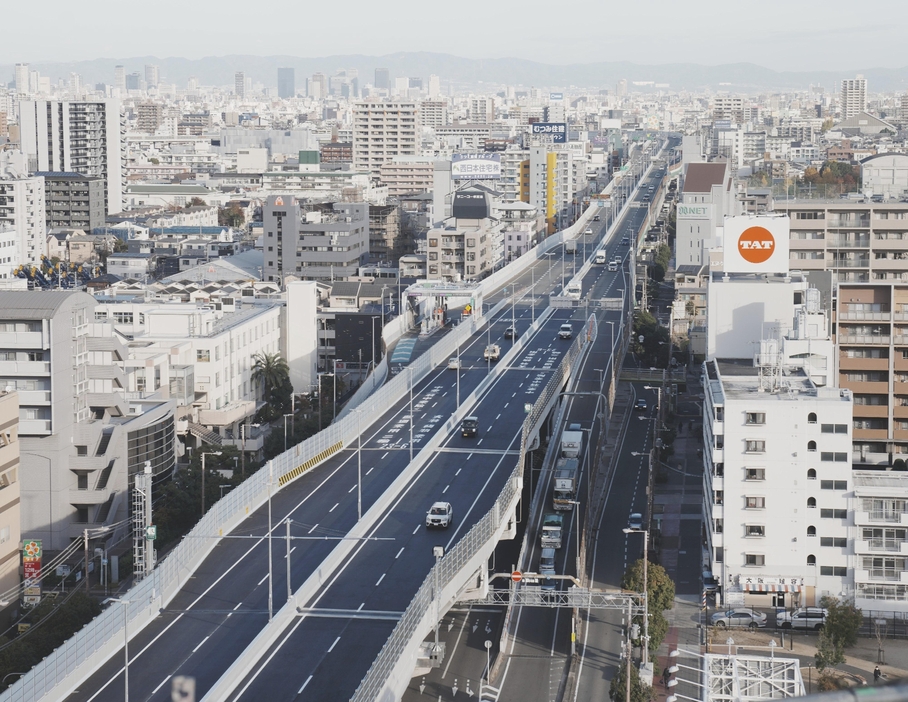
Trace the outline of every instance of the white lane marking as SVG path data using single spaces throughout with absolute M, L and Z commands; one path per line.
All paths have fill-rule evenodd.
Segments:
M 387 457 L 389 452 L 385 452 L 381 457 L 380 460 L 382 460 Z
M 499 418 L 500 419 L 501 414 L 499 413 L 496 417 L 496 422 Z
M 419 524 L 414 530 L 414 531 L 411 533 L 415 535 L 419 529 L 420 528 Z
M 333 651 L 335 646 L 337 646 L 337 642 L 341 640 L 341 636 L 338 636 L 334 641 L 334 642 L 328 650 L 328 653 L 332 653 L 330 652 Z
M 472 458 L 473 454 L 471 451 L 470 455 L 469 453 L 466 460 L 470 460 Z
M 450 486 L 450 484 L 448 484 L 444 489 L 442 492 L 442 494 L 445 494 L 449 488 Z
M 298 691 L 298 694 L 301 694 L 311 680 L 313 676 L 309 674 L 309 676 Z
M 350 489 L 349 491 L 348 489 L 348 494 L 349 494 L 354 491 L 357 487 L 357 484 L 354 484 Z
M 318 526 L 318 524 L 315 524 L 307 533 L 307 534 L 311 534 Z
M 366 475 L 369 475 L 374 469 L 374 465 L 373 467 L 370 467 L 368 471 L 364 474 Z
M 268 576 L 267 574 L 258 582 L 257 587 L 262 585 L 268 578 Z
M 378 587 L 385 577 L 386 574 L 382 574 L 382 575 L 378 580 L 375 585 L 375 587 Z
M 201 647 L 210 637 L 210 635 L 207 635 L 194 649 L 193 647 L 192 653 L 194 653 L 198 651 Z
M 152 696 L 154 696 L 160 689 L 162 687 L 172 678 L 169 674 L 152 692 Z
M 512 397 L 513 399 L 516 395 L 516 392 L 512 393 Z
M 458 469 L 455 473 L 455 477 L 461 473 L 462 468 L 463 467 L 459 468 Z
M 482 443 L 482 439 L 481 439 L 477 442 L 477 446 L 481 444 Z
M 398 552 L 395 557 L 397 560 L 404 550 L 404 547 L 402 547 Z
M 365 603 L 363 602 L 357 609 L 357 611 L 361 611 L 363 608 Z
M 455 641 L 453 650 L 448 657 L 448 662 L 441 676 L 443 680 L 447 674 L 456 651 L 468 619 L 470 610 L 469 609 L 467 615 L 463 619 L 461 627 L 459 631 L 457 639 Z
M 339 505 L 339 503 L 336 503 L 329 511 L 329 513 L 333 512 Z
M 505 406 L 504 404 L 503 408 L 507 408 L 509 404 L 510 403 L 505 403 Z

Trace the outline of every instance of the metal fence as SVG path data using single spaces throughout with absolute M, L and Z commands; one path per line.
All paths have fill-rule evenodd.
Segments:
M 492 507 L 442 559 L 431 569 L 352 698 L 354 702 L 373 702 L 380 699 L 398 699 L 400 692 L 386 689 L 398 664 L 408 665 L 409 650 L 416 639 L 420 640 L 425 633 L 422 629 L 423 622 L 432 614 L 436 595 L 436 583 L 449 584 L 483 550 L 494 546 L 496 534 L 504 525 L 520 496 L 527 438 L 551 399 L 560 390 L 574 363 L 597 338 L 598 330 L 595 317 L 590 317 L 585 328 L 585 333 L 578 335 L 524 421 L 517 464 L 509 477 Z

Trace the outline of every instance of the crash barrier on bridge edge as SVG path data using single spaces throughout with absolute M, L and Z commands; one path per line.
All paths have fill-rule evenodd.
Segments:
M 122 647 L 125 625 L 131 638 L 148 625 L 179 591 L 189 577 L 220 541 L 220 537 L 230 532 L 267 501 L 270 486 L 274 493 L 356 439 L 359 433 L 358 418 L 352 414 L 274 458 L 272 462 L 274 485 L 269 486 L 269 469 L 261 469 L 216 502 L 181 543 L 157 565 L 153 572 L 121 597 L 129 603 L 108 608 L 0 695 L 0 702 L 34 702 L 63 698 Z M 399 375 L 368 398 L 357 410 L 371 417 L 380 415 L 407 394 L 411 382 L 416 385 L 489 320 L 506 306 L 507 301 L 501 301 L 483 318 L 477 318 L 461 325 L 440 340 L 408 367 L 409 371 Z
M 558 392 L 570 373 L 574 363 L 596 339 L 598 331 L 595 317 L 590 317 L 585 327 L 585 333 L 577 336 L 562 361 L 524 421 L 517 464 L 491 509 L 470 530 L 431 570 L 409 605 L 352 698 L 353 702 L 397 701 L 401 698 L 411 678 L 420 643 L 435 621 L 436 583 L 442 584 L 441 592 L 436 593 L 439 601 L 451 602 L 465 583 L 454 581 L 457 574 L 467 578 L 488 559 L 521 495 L 526 441 L 529 431 L 539 420 L 550 399 Z
M 269 488 L 267 470 L 260 470 L 220 499 L 176 548 L 158 564 L 152 574 L 131 588 L 123 597 L 124 603 L 106 610 L 68 640 L 0 695 L 0 702 L 40 702 L 64 697 L 121 648 L 124 626 L 132 638 L 156 617 L 158 608 L 164 608 L 220 540 L 266 501 Z M 363 401 L 370 414 L 379 408 L 383 410 L 401 398 L 408 391 L 409 383 L 417 384 L 437 365 L 444 361 L 457 346 L 483 323 L 484 319 L 461 325 L 408 366 L 409 372 L 399 376 Z M 355 419 L 349 415 L 273 459 L 273 470 L 277 480 L 340 443 L 344 445 L 358 434 Z M 484 284 L 491 290 L 532 265 L 542 253 L 575 236 L 590 219 L 595 208 L 590 206 L 573 226 L 549 237 L 529 252 L 485 280 Z M 507 301 L 501 301 L 486 316 L 490 318 L 504 307 Z
M 359 544 L 358 539 L 366 537 L 388 508 L 420 471 L 444 440 L 470 411 L 475 403 L 501 375 L 501 371 L 516 357 L 531 335 L 552 313 L 545 309 L 535 321 L 528 332 L 518 339 L 475 389 L 461 403 L 452 417 L 447 420 L 385 491 L 347 535 L 347 539 L 338 544 L 294 594 L 291 600 L 276 613 L 274 619 L 260 632 L 203 697 L 201 702 L 218 702 L 228 697 L 252 671 L 260 659 L 280 637 L 289 625 L 296 619 L 298 607 L 309 605 L 323 587 Z

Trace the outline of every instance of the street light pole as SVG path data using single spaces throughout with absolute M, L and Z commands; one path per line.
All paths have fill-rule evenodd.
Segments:
M 288 451 L 287 450 L 287 420 L 288 416 L 293 418 L 293 414 L 283 414 L 284 444 L 284 452 Z
M 357 495 L 358 517 L 358 521 L 362 519 L 362 479 L 361 448 L 361 433 L 360 410 L 356 408 L 357 420 L 358 439 L 357 446 Z
M 124 620 L 124 702 L 129 702 L 129 692 L 128 669 L 129 664 L 128 641 L 128 606 L 131 601 L 112 597 L 111 601 L 118 603 L 123 606 Z
M 410 383 L 409 384 L 409 397 L 410 429 L 410 437 L 409 446 L 410 462 L 413 462 L 413 445 L 414 429 L 413 400 L 413 388 L 412 365 L 408 365 L 408 370 Z
M 648 543 L 649 533 L 648 529 L 639 529 L 623 528 L 624 534 L 637 533 L 642 533 L 644 536 L 643 578 L 644 608 L 644 644 L 642 648 L 642 665 L 648 664 L 648 644 L 649 640 L 648 631 Z
M 206 464 L 205 459 L 207 455 L 219 456 L 223 453 L 219 451 L 215 452 L 203 452 L 201 462 L 201 514 L 203 518 L 205 514 L 205 484 Z
M 333 421 L 337 420 L 336 419 L 337 399 L 337 365 L 338 359 L 336 358 L 332 360 L 334 364 L 333 385 Z

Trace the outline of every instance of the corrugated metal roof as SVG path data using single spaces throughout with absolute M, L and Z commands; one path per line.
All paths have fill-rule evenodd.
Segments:
M 689 164 L 685 175 L 683 193 L 709 193 L 713 185 L 719 185 L 723 183 L 727 167 L 725 162 L 719 162 L 715 163 L 693 163 Z

